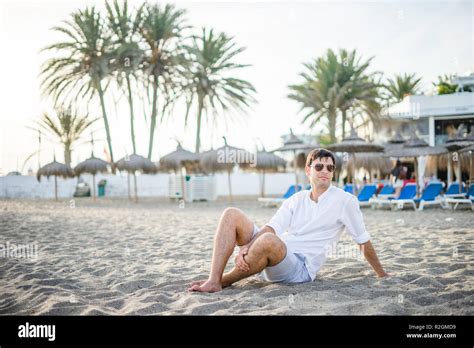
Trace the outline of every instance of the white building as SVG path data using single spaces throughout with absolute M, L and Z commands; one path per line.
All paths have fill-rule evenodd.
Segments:
M 464 124 L 469 132 L 474 125 L 474 75 L 463 77 L 458 77 L 453 80 L 453 84 L 458 84 L 458 93 L 442 95 L 413 95 L 405 97 L 402 102 L 393 105 L 386 110 L 386 115 L 392 119 L 402 121 L 414 121 L 408 123 L 417 125 L 420 137 L 427 141 L 431 146 L 445 143 L 450 133 L 457 128 L 460 124 Z M 472 92 L 459 92 L 464 87 L 470 88 Z

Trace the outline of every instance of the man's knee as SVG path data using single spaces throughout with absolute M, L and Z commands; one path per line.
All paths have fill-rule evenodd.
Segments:
M 286 248 L 285 244 L 281 240 L 281 239 L 274 234 L 269 232 L 270 233 L 265 233 L 258 237 L 252 246 L 254 246 L 259 251 L 267 255 L 271 254 L 276 256 L 285 255 L 286 253 Z
M 228 222 L 234 222 L 236 221 L 243 216 L 244 216 L 244 214 L 240 209 L 233 207 L 229 207 L 225 209 L 222 214 L 222 219 Z
M 222 215 L 225 216 L 236 216 L 242 214 L 242 211 L 240 209 L 233 207 L 228 207 L 223 211 Z

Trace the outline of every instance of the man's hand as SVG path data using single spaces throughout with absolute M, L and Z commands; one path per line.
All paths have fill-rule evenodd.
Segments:
M 382 278 L 384 277 L 388 277 L 389 275 L 384 271 L 382 266 L 377 256 L 372 244 L 370 240 L 365 243 L 359 245 L 364 256 L 369 263 L 371 265 L 378 277 Z
M 245 262 L 245 257 L 248 253 L 249 248 L 249 244 L 246 245 L 241 247 L 239 252 L 237 256 L 235 258 L 235 262 L 238 269 L 245 272 L 250 270 L 250 268 L 246 261 Z
M 258 237 L 265 233 L 271 233 L 276 234 L 273 228 L 267 225 L 263 226 L 260 230 L 249 243 L 241 247 L 240 248 L 239 253 L 235 258 L 235 262 L 238 269 L 245 272 L 250 270 L 250 266 L 249 265 L 245 259 L 245 257 L 248 253 L 249 249 Z

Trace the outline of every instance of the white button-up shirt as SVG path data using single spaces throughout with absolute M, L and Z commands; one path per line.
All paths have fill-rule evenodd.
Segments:
M 313 281 L 317 273 L 326 260 L 329 249 L 334 247 L 345 229 L 356 243 L 362 244 L 370 240 L 370 235 L 366 230 L 362 215 L 357 198 L 353 195 L 331 185 L 318 199 L 317 203 L 310 198 L 311 190 L 300 191 L 284 201 L 282 205 L 267 225 L 273 228 L 278 236 L 282 239 L 290 251 L 304 256 L 305 264 Z

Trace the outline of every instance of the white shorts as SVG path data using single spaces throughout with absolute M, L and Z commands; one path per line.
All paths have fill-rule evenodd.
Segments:
M 302 254 L 294 253 L 286 245 L 286 256 L 281 262 L 276 265 L 267 267 L 255 276 L 264 281 L 273 282 L 298 283 L 310 282 L 311 278 L 305 264 L 305 258 Z M 254 227 L 252 239 L 260 230 L 255 224 Z

